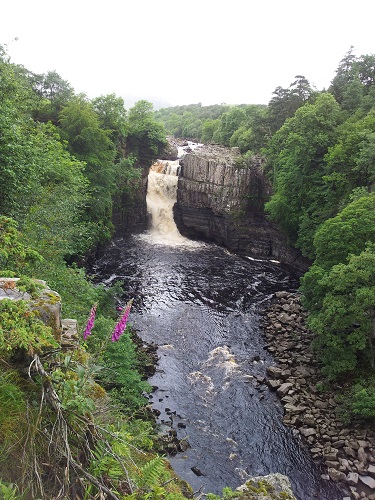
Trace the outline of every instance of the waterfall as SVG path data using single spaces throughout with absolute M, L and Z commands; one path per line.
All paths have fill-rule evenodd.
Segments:
M 148 177 L 148 186 L 146 199 L 148 212 L 150 220 L 150 228 L 148 233 L 143 237 L 157 244 L 180 245 L 187 245 L 191 246 L 194 243 L 180 235 L 174 220 L 173 215 L 173 207 L 176 202 L 178 177 L 180 170 L 179 160 L 171 161 L 159 160 L 151 166 Z

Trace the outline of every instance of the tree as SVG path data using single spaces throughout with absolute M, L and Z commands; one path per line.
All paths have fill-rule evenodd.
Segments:
M 348 204 L 336 217 L 326 220 L 317 231 L 314 240 L 316 251 L 315 262 L 301 280 L 301 290 L 303 294 L 303 303 L 309 311 L 309 325 L 317 335 L 316 346 L 326 374 L 333 379 L 343 373 L 353 371 L 359 366 L 374 368 L 375 322 L 375 194 L 368 194 Z
M 309 319 L 309 325 L 317 335 L 315 345 L 323 365 L 323 371 L 330 379 L 334 379 L 344 373 L 351 372 L 360 367 L 365 371 L 369 369 L 374 369 L 375 339 L 375 244 L 368 244 L 365 250 L 358 255 L 351 255 L 347 263 L 337 264 L 321 278 L 320 285 L 326 290 L 321 307 L 310 314 Z
M 127 113 L 124 107 L 124 100 L 120 97 L 118 97 L 114 94 L 109 94 L 107 95 L 103 95 L 92 100 L 93 108 L 98 115 L 100 127 L 104 130 L 110 131 L 110 138 L 115 145 L 119 156 L 124 156 L 125 152 L 125 147 L 127 132 Z
M 116 153 L 115 146 L 110 137 L 111 132 L 100 128 L 99 118 L 92 105 L 83 94 L 75 97 L 60 111 L 59 118 L 62 137 L 68 141 L 69 151 L 80 160 L 85 162 L 85 168 L 84 173 L 90 183 L 90 202 L 88 208 L 89 219 L 98 223 L 98 235 L 109 237 L 112 203 L 112 194 L 115 188 L 115 162 Z
M 319 224 L 332 215 L 332 201 L 329 197 L 328 189 L 323 178 L 327 172 L 324 159 L 329 147 L 335 144 L 337 127 L 341 120 L 341 115 L 339 106 L 331 95 L 324 93 L 317 98 L 314 104 L 307 103 L 296 111 L 295 115 L 287 121 L 272 138 L 267 149 L 268 162 L 272 169 L 274 189 L 274 194 L 271 199 L 266 205 L 266 209 L 270 217 L 281 225 L 291 239 L 308 256 L 313 256 L 313 247 L 312 242 L 314 233 Z
M 336 216 L 325 221 L 316 232 L 314 239 L 314 244 L 316 252 L 316 264 L 327 270 L 338 263 L 345 262 L 349 254 L 357 255 L 364 250 L 366 243 L 371 242 L 375 242 L 375 192 L 365 197 L 360 198 L 354 201 L 347 206 Z
M 149 166 L 162 152 L 166 144 L 165 130 L 163 126 L 155 121 L 153 113 L 153 104 L 147 101 L 141 100 L 136 103 L 129 111 L 128 120 L 128 133 L 126 143 L 128 152 L 136 156 L 138 164 L 145 166 Z
M 225 146 L 230 146 L 230 140 L 232 136 L 245 120 L 246 115 L 243 109 L 237 106 L 235 106 L 221 116 L 219 126 L 214 133 L 213 138 L 213 142 L 221 144 Z
M 269 123 L 271 129 L 273 133 L 275 132 L 285 123 L 286 119 L 292 117 L 298 109 L 306 103 L 316 92 L 312 87 L 308 80 L 303 75 L 297 75 L 294 82 L 290 84 L 289 88 L 285 89 L 280 86 L 276 88 L 273 94 L 274 96 L 269 103 L 268 107 Z
M 64 80 L 56 71 L 50 71 L 45 74 L 40 75 L 31 73 L 29 77 L 32 87 L 39 97 L 40 98 L 39 102 L 34 111 L 34 118 L 42 122 L 52 121 L 56 126 L 58 122 L 58 115 L 61 110 L 74 96 L 74 90 L 68 81 Z

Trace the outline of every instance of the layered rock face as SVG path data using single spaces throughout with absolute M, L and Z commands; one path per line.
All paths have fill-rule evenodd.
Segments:
M 249 164 L 241 165 L 239 152 L 235 149 L 230 150 L 222 148 L 205 146 L 186 155 L 181 162 L 182 172 L 178 183 L 177 202 L 174 208 L 174 215 L 177 226 L 182 235 L 195 239 L 202 239 L 215 242 L 233 251 L 256 257 L 274 259 L 303 268 L 305 264 L 297 251 L 288 246 L 286 239 L 279 229 L 273 224 L 266 220 L 264 213 L 264 203 L 270 195 L 270 186 L 263 173 L 261 158 L 255 156 Z

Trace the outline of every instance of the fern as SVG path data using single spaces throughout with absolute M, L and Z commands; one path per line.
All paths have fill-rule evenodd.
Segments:
M 138 487 L 142 488 L 151 489 L 157 487 L 163 479 L 165 474 L 165 461 L 161 456 L 156 456 L 144 465 L 140 470 L 138 481 Z

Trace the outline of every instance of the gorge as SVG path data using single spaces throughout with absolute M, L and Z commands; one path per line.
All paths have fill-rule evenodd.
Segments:
M 223 238 L 236 231 L 228 214 L 219 214 L 219 205 L 205 206 L 202 200 L 205 196 L 202 179 L 212 165 L 208 160 L 204 171 L 193 153 L 183 159 L 182 176 L 177 180 L 177 166 L 160 162 L 150 170 L 148 200 L 152 226 L 149 231 L 116 238 L 96 265 L 95 271 L 99 282 L 110 284 L 123 281 L 126 300 L 134 298 L 132 320 L 135 328 L 144 341 L 158 344 L 159 361 L 155 375 L 149 380 L 155 389 L 149 400 L 158 415 L 158 421 L 163 432 L 175 433 L 179 440 L 185 441 L 184 451 L 169 459 L 177 474 L 191 484 L 194 490 L 219 493 L 224 486 L 238 487 L 247 477 L 279 472 L 289 475 L 296 497 L 300 500 L 322 499 L 331 500 L 343 498 L 335 485 L 321 478 L 323 470 L 319 464 L 313 461 L 309 451 L 294 432 L 282 424 L 282 408 L 275 394 L 269 390 L 265 382 L 267 368 L 273 365 L 273 357 L 264 350 L 265 341 L 259 321 L 259 312 L 276 291 L 296 289 L 297 277 L 284 265 L 258 258 L 262 256 L 274 259 L 287 254 L 286 246 L 269 246 L 271 228 L 264 231 L 254 215 L 257 239 L 248 239 L 249 254 L 238 255 L 211 243 L 192 241 L 183 237 L 170 226 L 165 236 L 165 221 L 173 222 L 166 212 L 166 206 L 173 207 L 169 200 L 152 205 L 160 194 L 175 196 L 178 183 L 176 214 L 191 231 L 195 219 L 194 232 L 213 239 L 214 233 L 203 233 L 214 225 L 215 218 L 224 221 Z M 222 165 L 221 178 L 227 181 L 227 189 L 238 196 L 243 186 L 241 177 L 235 172 L 238 182 L 233 186 L 226 168 Z M 185 176 L 195 170 L 202 175 L 201 180 L 190 181 L 196 188 L 190 190 L 189 199 L 181 187 L 188 183 Z M 195 202 L 195 208 L 188 211 L 180 207 L 186 207 L 189 200 Z M 211 189 L 218 190 L 223 186 L 216 185 Z M 264 244 L 258 246 L 261 234 Z M 250 252 L 251 244 L 257 256 Z M 211 215 L 204 220 L 202 214 Z

